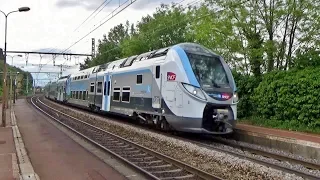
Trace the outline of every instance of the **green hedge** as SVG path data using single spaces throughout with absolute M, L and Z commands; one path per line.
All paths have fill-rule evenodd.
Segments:
M 252 116 L 254 112 L 254 105 L 252 101 L 252 97 L 254 92 L 254 90 L 259 84 L 260 80 L 257 78 L 253 76 L 238 74 L 240 73 L 233 72 L 233 74 L 237 87 L 238 97 L 239 95 L 240 100 L 238 104 L 238 110 L 237 115 L 239 119 L 244 118 Z
M 252 107 L 255 107 L 253 114 L 258 117 L 262 117 L 264 119 L 269 119 L 286 122 L 293 121 L 303 124 L 309 127 L 320 127 L 320 68 L 306 68 L 302 70 L 278 71 L 269 73 L 263 76 L 261 82 L 258 87 L 254 89 L 253 95 L 250 100 Z M 248 101 L 245 98 L 244 101 Z

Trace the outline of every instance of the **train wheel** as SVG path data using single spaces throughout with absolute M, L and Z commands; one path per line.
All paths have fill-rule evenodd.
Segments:
M 165 119 L 164 117 L 163 117 L 160 122 L 160 129 L 163 131 L 167 132 L 169 129 L 169 125 Z

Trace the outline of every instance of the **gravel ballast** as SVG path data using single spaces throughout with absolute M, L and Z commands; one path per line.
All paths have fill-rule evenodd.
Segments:
M 205 171 L 227 179 L 302 179 L 302 178 L 293 174 L 290 174 L 261 165 L 250 161 L 233 156 L 229 154 L 213 150 L 199 146 L 195 144 L 152 132 L 132 126 L 113 121 L 110 121 L 106 118 L 100 117 L 96 115 L 93 115 L 46 100 L 45 103 L 56 108 L 61 111 L 110 132 L 149 148 L 168 156 L 169 156 Z

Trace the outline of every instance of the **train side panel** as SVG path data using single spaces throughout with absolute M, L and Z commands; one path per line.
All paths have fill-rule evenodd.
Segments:
M 153 76 L 151 67 L 147 67 L 145 68 L 132 71 L 115 73 L 112 73 L 111 88 L 110 111 L 118 113 L 122 113 L 127 115 L 131 115 L 135 112 L 147 113 L 150 114 L 154 113 L 154 109 L 152 107 L 152 80 Z
M 83 106 L 88 107 L 88 84 L 89 80 L 88 78 L 82 79 L 72 78 L 70 84 L 70 95 L 68 101 L 68 103 L 80 106 Z

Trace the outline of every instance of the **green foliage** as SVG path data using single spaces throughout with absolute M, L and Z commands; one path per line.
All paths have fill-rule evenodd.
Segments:
M 22 88 L 17 90 L 21 93 L 19 94 L 25 94 L 26 90 L 27 76 L 29 76 L 29 89 L 32 85 L 33 81 L 32 75 L 31 74 L 24 71 L 19 68 L 15 67 L 13 67 L 7 64 L 7 77 L 11 76 L 9 74 L 10 72 L 14 74 L 16 74 L 18 72 L 20 73 L 18 74 L 17 75 L 17 83 L 21 84 L 20 85 L 19 87 Z M 1 72 L 0 77 L 0 96 L 2 96 L 3 84 L 3 75 Z M 3 72 L 3 62 L 1 59 L 0 64 L 0 71 Z M 7 86 L 9 89 L 10 82 L 11 81 L 7 81 Z
M 260 79 L 254 76 L 250 75 L 245 75 L 235 72 L 233 72 L 233 74 L 235 81 L 237 84 L 238 91 L 238 95 L 240 98 L 240 100 L 238 104 L 238 118 L 242 118 L 249 117 L 253 115 L 255 109 L 254 104 L 251 97 L 254 95 L 254 89 L 259 85 Z
M 315 128 L 320 126 L 320 103 L 319 99 L 320 93 L 319 89 L 320 85 L 320 68 L 306 68 L 302 70 L 295 69 L 288 71 L 275 71 L 265 75 L 262 81 L 257 88 L 256 88 L 252 97 L 256 109 L 255 113 L 256 115 L 266 119 L 271 119 L 285 121 L 296 121 L 306 126 Z
M 306 52 L 299 52 L 298 51 L 297 56 L 293 61 L 293 66 L 301 69 L 307 67 L 315 67 L 320 66 L 320 51 L 315 50 L 311 49 Z

